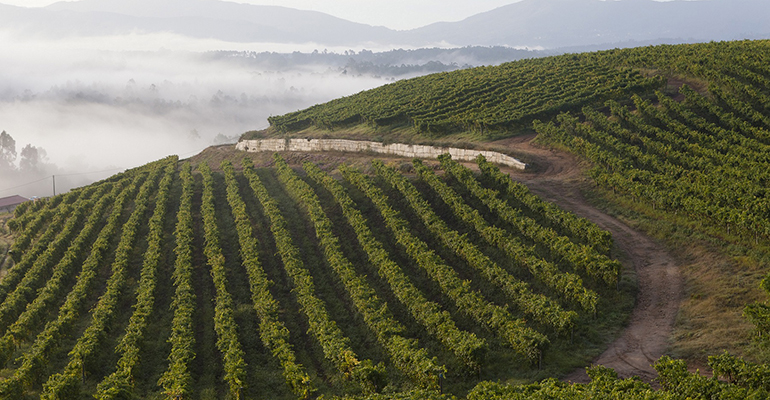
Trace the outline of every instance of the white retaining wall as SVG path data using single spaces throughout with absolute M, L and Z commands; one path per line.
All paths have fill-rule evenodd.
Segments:
M 306 152 L 329 151 L 356 152 L 369 152 L 393 155 L 411 158 L 437 158 L 439 155 L 449 153 L 454 160 L 463 161 L 474 161 L 479 154 L 483 155 L 489 162 L 500 164 L 520 169 L 526 169 L 526 164 L 512 157 L 497 152 L 446 147 L 436 147 L 424 145 L 396 144 L 384 144 L 377 142 L 336 139 L 258 139 L 241 141 L 236 144 L 236 149 L 249 152 L 278 151 L 295 151 Z

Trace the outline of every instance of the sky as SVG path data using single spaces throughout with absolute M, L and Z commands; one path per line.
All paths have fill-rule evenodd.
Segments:
M 479 13 L 492 10 L 499 7 L 521 1 L 519 0 L 237 0 L 233 2 L 263 5 L 274 5 L 306 10 L 320 11 L 337 17 L 356 22 L 402 30 L 420 27 L 436 22 L 445 21 L 458 21 Z M 2 4 L 30 7 L 41 7 L 57 2 L 53 0 L 0 0 Z

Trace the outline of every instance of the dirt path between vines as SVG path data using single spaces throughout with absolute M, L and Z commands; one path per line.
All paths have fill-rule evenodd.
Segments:
M 647 236 L 631 228 L 619 220 L 591 206 L 580 193 L 580 186 L 584 181 L 579 161 L 571 155 L 534 146 L 530 143 L 534 136 L 523 136 L 494 143 L 509 147 L 531 159 L 539 167 L 536 173 L 525 173 L 511 169 L 506 169 L 513 179 L 526 184 L 533 192 L 562 207 L 590 220 L 612 233 L 617 246 L 625 255 L 628 261 L 635 270 L 638 284 L 638 297 L 628 325 L 604 353 L 594 360 L 592 364 L 603 365 L 614 369 L 621 378 L 639 376 L 644 382 L 651 382 L 657 375 L 651 365 L 666 351 L 682 297 L 683 279 L 675 261 L 664 246 Z M 563 377 L 565 381 L 584 383 L 590 381 L 583 367 Z

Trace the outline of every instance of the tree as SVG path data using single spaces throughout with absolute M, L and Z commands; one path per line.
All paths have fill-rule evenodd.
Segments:
M 0 172 L 6 172 L 14 169 L 14 162 L 16 158 L 16 147 L 15 140 L 9 134 L 4 131 L 0 134 Z
M 36 172 L 40 171 L 42 167 L 47 154 L 44 149 L 27 144 L 21 151 L 21 157 L 19 166 L 21 171 L 26 172 Z

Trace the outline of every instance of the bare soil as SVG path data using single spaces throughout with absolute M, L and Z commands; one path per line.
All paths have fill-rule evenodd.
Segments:
M 512 169 L 506 170 L 512 178 L 525 184 L 535 193 L 560 206 L 590 220 L 612 233 L 616 246 L 624 255 L 626 267 L 633 268 L 639 289 L 635 307 L 630 317 L 628 325 L 606 351 L 592 362 L 596 365 L 603 365 L 614 369 L 621 378 L 636 376 L 649 383 L 657 376 L 652 366 L 667 350 L 678 310 L 682 301 L 684 281 L 676 262 L 663 245 L 591 205 L 583 196 L 580 189 L 587 184 L 579 161 L 569 154 L 536 146 L 531 143 L 534 135 L 501 140 L 495 144 L 513 147 L 519 152 L 527 154 L 536 164 L 535 172 L 523 172 Z M 590 380 L 582 367 L 562 378 L 567 381 L 584 383 Z

